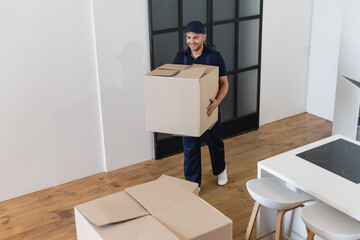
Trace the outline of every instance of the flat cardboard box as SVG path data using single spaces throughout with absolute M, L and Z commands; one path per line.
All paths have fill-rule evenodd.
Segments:
M 207 108 L 210 103 L 210 99 L 217 96 L 219 85 L 219 68 L 216 66 L 193 64 L 194 65 L 166 64 L 144 75 L 145 87 L 146 128 L 149 131 L 179 135 L 199 137 L 208 129 L 212 127 L 218 119 L 218 107 L 209 118 L 207 114 Z
M 232 239 L 232 221 L 195 194 L 198 188 L 197 184 L 167 176 L 162 176 L 159 179 L 129 188 L 124 191 L 101 198 L 79 205 L 75 207 L 75 215 L 77 234 L 79 240 L 92 240 L 125 239 L 130 240 L 134 239 L 141 240 L 161 239 L 212 240 L 228 240 Z

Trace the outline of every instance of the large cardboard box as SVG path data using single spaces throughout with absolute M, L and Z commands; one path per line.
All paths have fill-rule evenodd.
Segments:
M 210 99 L 217 96 L 219 85 L 219 70 L 217 66 L 202 65 L 196 64 L 192 65 L 166 64 L 148 73 L 144 76 L 145 86 L 146 128 L 149 131 L 179 135 L 199 137 L 208 129 L 212 127 L 218 119 L 218 107 L 209 118 L 207 114 L 207 108 L 210 103 Z
M 76 227 L 78 240 L 112 240 L 116 239 L 137 240 L 205 240 L 232 240 L 232 221 L 203 200 L 197 196 L 198 184 L 166 176 L 162 176 L 157 180 L 125 189 L 125 191 L 114 194 L 79 205 L 74 208 L 75 213 Z

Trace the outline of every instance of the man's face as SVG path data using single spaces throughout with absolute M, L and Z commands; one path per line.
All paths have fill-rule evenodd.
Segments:
M 186 41 L 192 52 L 193 51 L 198 51 L 201 47 L 206 39 L 206 34 L 199 34 L 192 32 L 186 32 Z

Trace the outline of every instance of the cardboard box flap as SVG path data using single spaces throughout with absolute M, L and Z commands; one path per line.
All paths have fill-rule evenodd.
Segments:
M 194 68 L 190 68 L 183 70 L 178 74 L 177 73 L 176 78 L 187 78 L 196 79 L 200 79 L 206 71 L 207 69 L 207 67 L 196 67 Z
M 174 233 L 182 239 L 210 240 L 227 239 L 232 239 L 232 220 L 228 218 L 216 209 L 203 200 L 199 198 L 195 201 L 189 200 L 173 206 L 163 211 L 157 212 L 152 215 Z M 214 231 L 218 230 L 222 229 L 222 236 L 218 236 L 214 235 Z
M 191 67 L 191 65 L 175 64 L 165 64 L 161 66 L 156 69 L 171 70 L 180 70 L 178 71 L 184 70 L 190 67 Z
M 203 77 L 215 70 L 218 70 L 219 68 L 218 66 L 208 65 L 198 64 L 195 64 L 191 65 L 191 68 L 197 68 L 206 67 L 207 68 L 203 75 Z
M 103 239 L 115 239 L 138 240 L 147 240 L 151 239 L 162 240 L 180 240 L 179 238 L 162 224 L 153 217 L 149 215 L 144 217 L 139 218 L 119 224 L 115 224 L 108 228 L 99 228 L 98 230 Z
M 173 181 L 180 185 L 182 187 L 186 190 L 190 192 L 195 193 L 197 196 L 199 192 L 199 190 L 198 183 L 193 182 L 178 178 L 166 175 L 161 175 L 159 179 L 168 179 L 169 181 Z
M 113 194 L 78 205 L 76 208 L 80 212 L 91 222 L 97 226 L 102 226 L 107 224 L 112 223 L 120 222 L 136 218 L 147 215 L 150 213 L 145 209 L 134 199 L 126 192 L 123 191 L 118 193 Z
M 189 67 L 194 68 L 200 68 L 198 67 L 202 68 L 200 67 L 207 67 L 205 68 L 211 67 L 215 67 L 211 65 L 197 64 L 193 64 Z
M 226 232 L 232 233 L 232 221 L 210 205 L 194 194 L 190 193 L 170 179 L 163 177 L 151 182 L 125 189 L 131 195 L 151 213 L 151 215 L 161 222 L 165 226 L 179 237 L 182 239 L 210 240 L 217 239 L 211 236 L 211 232 L 215 229 L 223 228 L 225 233 Z M 228 236 L 222 239 L 232 239 Z
M 126 193 L 127 192 L 143 206 L 151 214 L 162 211 L 175 205 L 177 205 L 185 201 L 189 198 L 198 198 L 195 194 L 187 191 L 182 187 L 178 184 L 173 181 L 169 181 L 169 179 L 165 178 L 160 178 L 156 180 L 125 189 Z
M 174 76 L 178 73 L 179 73 L 180 70 L 163 69 L 160 69 L 158 68 L 154 70 L 147 74 L 147 75 L 152 76 L 157 76 L 170 77 Z

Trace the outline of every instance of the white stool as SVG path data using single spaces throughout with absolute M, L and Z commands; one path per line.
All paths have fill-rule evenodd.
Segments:
M 274 231 L 263 236 L 258 238 L 259 239 L 263 238 L 275 232 L 275 239 L 279 240 L 282 234 L 282 220 L 284 215 L 287 211 L 292 210 L 298 207 L 303 206 L 302 204 L 309 201 L 313 200 L 311 197 L 305 194 L 293 191 L 286 186 L 285 183 L 272 177 L 266 177 L 257 179 L 249 180 L 246 184 L 248 191 L 252 198 L 256 201 L 254 205 L 245 236 L 245 240 L 249 239 L 254 226 L 256 218 L 260 205 L 269 208 L 278 210 L 277 215 L 276 231 Z
M 315 235 L 328 240 L 355 240 L 360 239 L 360 222 L 359 222 L 343 213 L 328 205 L 323 203 L 319 204 L 311 205 L 302 208 L 301 212 L 301 216 L 304 222 L 308 232 L 307 240 L 312 240 Z

